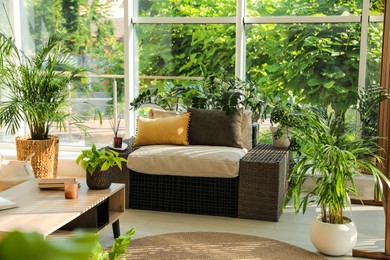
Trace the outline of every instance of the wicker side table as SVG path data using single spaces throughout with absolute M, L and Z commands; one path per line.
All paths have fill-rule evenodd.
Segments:
M 240 164 L 239 189 L 238 200 L 238 217 L 252 219 L 274 221 L 278 221 L 282 212 L 282 208 L 288 186 L 288 178 L 290 153 L 288 148 L 278 148 L 265 144 L 260 144 L 255 147 L 246 155 L 241 159 Z
M 115 167 L 112 171 L 112 182 L 115 183 L 121 183 L 125 184 L 125 207 L 129 209 L 129 191 L 130 193 L 129 186 L 130 178 L 129 174 L 129 170 L 125 162 L 122 162 L 122 170 L 121 170 L 117 167 Z M 121 157 L 127 159 L 129 154 L 133 151 L 132 143 L 132 139 L 127 139 L 122 141 L 128 145 L 127 149 L 121 150 L 116 150 L 114 151 L 118 152 Z M 107 146 L 103 148 L 107 150 L 112 149 L 108 146 Z

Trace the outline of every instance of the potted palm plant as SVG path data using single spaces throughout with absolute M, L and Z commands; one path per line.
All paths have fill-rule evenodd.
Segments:
M 310 236 L 313 244 L 320 252 L 335 256 L 345 254 L 354 247 L 357 237 L 356 227 L 352 219 L 343 215 L 344 208 L 351 203 L 349 195 L 353 194 L 358 197 L 354 180 L 354 176 L 360 173 L 361 168 L 371 173 L 380 191 L 382 191 L 382 182 L 390 186 L 388 179 L 384 176 L 375 163 L 366 157 L 370 156 L 375 157 L 381 163 L 381 158 L 376 154 L 377 149 L 372 149 L 376 144 L 377 137 L 365 138 L 354 138 L 355 128 L 349 126 L 345 119 L 345 111 L 338 115 L 325 109 L 311 108 L 305 122 L 300 128 L 294 128 L 294 135 L 301 144 L 300 155 L 296 157 L 289 180 L 290 184 L 284 206 L 293 198 L 294 209 L 297 214 L 301 209 L 304 214 L 309 204 L 314 203 L 321 208 L 321 214 L 314 219 L 311 226 Z M 314 185 L 306 185 L 308 180 L 312 180 Z
M 52 35 L 45 44 L 32 55 L 28 55 L 17 47 L 13 39 L 0 31 L 0 74 L 1 86 L 6 100 L 0 103 L 0 127 L 5 127 L 8 134 L 16 134 L 21 127 L 24 119 L 28 125 L 29 135 L 16 137 L 17 160 L 25 160 L 30 154 L 35 153 L 31 161 L 36 177 L 43 178 L 55 176 L 57 171 L 58 149 L 58 137 L 50 134 L 51 127 L 55 126 L 61 130 L 66 130 L 66 120 L 70 120 L 78 126 L 82 126 L 82 120 L 69 114 L 68 107 L 69 83 L 86 71 L 75 64 L 71 58 L 65 54 L 62 45 L 62 37 L 58 35 Z
M 111 170 L 113 167 L 117 167 L 122 171 L 122 162 L 127 162 L 127 159 L 123 158 L 115 151 L 102 149 L 98 150 L 94 143 L 91 148 L 87 150 L 83 150 L 81 154 L 76 158 L 76 163 L 80 165 L 86 172 L 86 180 L 87 184 L 90 189 L 105 189 L 110 187 L 111 183 Z

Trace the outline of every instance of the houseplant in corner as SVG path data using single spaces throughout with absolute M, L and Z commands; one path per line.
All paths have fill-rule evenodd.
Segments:
M 82 126 L 82 121 L 68 113 L 68 102 L 69 88 L 68 84 L 83 73 L 84 69 L 77 66 L 70 57 L 66 55 L 62 47 L 61 36 L 53 34 L 44 45 L 31 56 L 26 54 L 16 46 L 13 39 L 0 31 L 0 75 L 1 87 L 4 91 L 6 100 L 0 103 L 0 127 L 5 127 L 8 134 L 16 134 L 21 127 L 24 119 L 29 127 L 29 135 L 16 137 L 17 160 L 25 160 L 30 154 L 35 153 L 31 161 L 36 178 L 56 177 L 58 156 L 58 137 L 49 134 L 51 127 L 55 126 L 62 130 L 66 128 L 65 120 L 71 120 L 76 126 Z
M 111 183 L 111 171 L 112 167 L 117 167 L 122 171 L 122 162 L 127 162 L 127 159 L 120 157 L 119 153 L 115 151 L 102 149 L 98 150 L 94 143 L 91 149 L 83 150 L 81 154 L 76 158 L 76 163 L 80 165 L 86 172 L 86 180 L 87 184 L 90 189 L 105 189 L 110 187 Z
M 376 153 L 377 149 L 372 149 L 373 145 L 377 147 L 376 143 L 377 137 L 361 139 L 355 137 L 355 128 L 349 126 L 345 119 L 345 111 L 336 116 L 334 112 L 330 112 L 325 109 L 312 108 L 308 111 L 312 114 L 306 118 L 306 123 L 299 128 L 294 128 L 294 135 L 301 144 L 300 153 L 295 159 L 295 163 L 292 169 L 290 177 L 290 188 L 287 194 L 284 206 L 293 198 L 294 211 L 298 213 L 301 209 L 304 214 L 309 203 L 315 203 L 321 208 L 321 214 L 313 220 L 310 232 L 311 242 L 322 253 L 333 256 L 344 255 L 354 247 L 357 237 L 356 227 L 352 219 L 342 215 L 346 205 L 351 205 L 349 194 L 358 196 L 353 176 L 360 173 L 361 168 L 371 173 L 380 191 L 382 191 L 382 181 L 390 187 L 390 183 L 378 168 L 376 164 L 366 157 L 370 156 L 375 157 L 379 163 L 381 159 Z M 310 178 L 315 185 L 305 185 Z

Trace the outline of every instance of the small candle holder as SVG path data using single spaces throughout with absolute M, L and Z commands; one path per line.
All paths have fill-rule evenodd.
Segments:
M 65 198 L 68 199 L 74 199 L 78 198 L 78 189 L 79 187 L 77 182 L 65 182 L 64 191 L 65 189 Z
M 121 148 L 122 146 L 122 137 L 115 136 L 114 139 L 114 148 Z

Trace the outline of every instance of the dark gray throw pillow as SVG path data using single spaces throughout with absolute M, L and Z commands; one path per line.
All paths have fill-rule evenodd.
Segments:
M 241 109 L 232 115 L 227 116 L 225 112 L 220 110 L 199 109 L 193 108 L 187 108 L 191 115 L 189 130 L 189 145 L 207 145 L 226 146 L 243 148 L 241 129 L 242 113 Z

